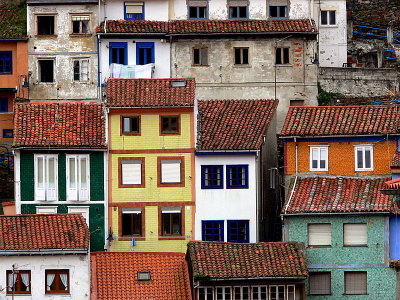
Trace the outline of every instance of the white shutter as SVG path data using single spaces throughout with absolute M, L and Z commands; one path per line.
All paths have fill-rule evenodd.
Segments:
M 139 207 L 134 207 L 132 208 L 123 208 L 122 210 L 122 214 L 141 214 L 142 209 Z
M 53 201 L 58 200 L 57 193 L 58 176 L 57 171 L 58 173 L 58 168 L 57 164 L 58 164 L 57 156 L 46 156 L 46 168 L 45 168 L 47 172 L 46 175 L 46 200 L 51 201 Z
M 331 244 L 331 224 L 309 224 L 308 227 L 308 245 L 311 246 L 330 246 Z
M 126 13 L 129 14 L 140 13 L 138 14 L 143 13 L 143 2 L 139 2 L 135 3 L 126 3 Z
M 67 175 L 66 173 L 67 185 L 66 189 L 67 195 L 67 200 L 71 201 L 75 201 L 78 200 L 77 175 L 77 160 L 76 156 L 66 155 L 66 160 L 67 164 L 66 169 Z
M 359 223 L 361 224 L 344 224 L 344 245 L 347 246 L 362 246 L 367 245 L 367 224 L 363 224 Z
M 42 155 L 35 155 L 35 200 L 46 200 L 45 185 L 45 157 Z
M 80 155 L 79 157 L 78 155 L 79 161 L 79 170 L 78 168 L 79 176 L 79 200 L 82 201 L 88 201 L 89 199 L 89 191 L 90 177 L 89 160 L 89 156 L 87 155 Z
M 170 159 L 172 160 L 161 160 L 161 183 L 181 183 L 181 160 L 174 160 Z
M 136 184 L 141 184 L 142 182 L 142 171 L 141 173 L 142 167 L 142 161 L 140 160 L 124 160 L 126 161 L 122 161 L 122 183 L 123 185 Z
M 180 207 L 162 207 L 161 209 L 161 213 L 181 213 L 181 209 L 183 208 Z

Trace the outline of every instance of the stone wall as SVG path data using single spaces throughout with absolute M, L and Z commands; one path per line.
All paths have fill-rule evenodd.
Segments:
M 387 95 L 389 90 L 395 93 L 399 90 L 399 83 L 397 71 L 393 69 L 357 68 L 319 68 L 319 82 L 322 88 L 328 92 L 340 93 L 347 97 L 373 97 Z

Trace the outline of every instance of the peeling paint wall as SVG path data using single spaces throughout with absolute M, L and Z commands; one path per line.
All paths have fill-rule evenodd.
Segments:
M 282 41 L 264 38 L 252 39 L 228 39 L 222 38 L 217 40 L 206 39 L 188 40 L 177 40 L 172 43 L 171 67 L 172 77 L 196 77 L 196 95 L 198 99 L 274 99 L 276 86 L 276 97 L 279 101 L 277 116 L 277 126 L 279 131 L 282 125 L 291 100 L 304 100 L 304 105 L 317 105 L 317 67 L 311 63 L 315 47 L 315 41 L 287 39 Z M 192 66 L 192 47 L 208 47 L 208 66 Z M 234 65 L 234 51 L 234 47 L 249 47 L 249 65 Z M 290 64 L 285 65 L 275 65 L 275 50 L 276 42 L 278 47 L 289 47 Z
M 30 74 L 30 83 L 29 98 L 32 100 L 95 100 L 98 98 L 97 91 L 97 78 L 98 74 L 97 65 L 97 44 L 96 40 L 95 29 L 98 24 L 97 14 L 98 10 L 96 5 L 44 5 L 42 6 L 28 6 L 28 34 L 29 38 L 28 49 L 28 67 Z M 37 35 L 37 15 L 55 15 L 54 35 Z M 72 34 L 72 23 L 71 16 L 74 14 L 81 14 L 90 16 L 89 34 Z M 48 83 L 40 83 L 39 59 L 51 60 L 54 60 L 54 82 Z M 74 81 L 74 67 L 73 60 L 86 59 L 89 61 L 88 70 L 88 81 Z

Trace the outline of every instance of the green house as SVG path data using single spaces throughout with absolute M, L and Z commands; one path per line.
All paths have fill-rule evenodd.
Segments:
M 282 211 L 284 223 L 284 240 L 301 242 L 305 244 L 306 260 L 310 276 L 306 287 L 308 299 L 322 300 L 329 299 L 335 300 L 342 299 L 396 299 L 396 270 L 390 267 L 389 244 L 389 217 L 396 209 L 393 195 L 383 195 L 380 191 L 389 178 L 372 177 L 368 178 L 352 177 L 314 177 L 298 177 L 293 179 Z
M 103 251 L 106 245 L 105 234 L 107 226 L 106 211 L 105 171 L 107 159 L 105 131 L 105 120 L 102 104 L 78 102 L 70 103 L 61 103 L 47 102 L 45 103 L 16 103 L 15 108 L 15 137 L 13 146 L 15 153 L 15 160 L 16 210 L 17 214 L 38 214 L 81 213 L 85 218 L 90 228 L 90 243 L 91 251 Z

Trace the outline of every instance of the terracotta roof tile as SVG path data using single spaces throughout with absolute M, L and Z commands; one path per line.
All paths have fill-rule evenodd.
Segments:
M 95 253 L 91 253 L 92 283 L 92 292 L 91 299 L 102 300 L 144 299 L 165 300 L 187 300 L 192 299 L 188 269 L 184 253 L 172 253 L 150 252 L 145 253 L 137 252 L 99 252 Z M 151 281 L 137 281 L 137 275 L 138 271 L 150 271 Z
M 105 137 L 105 118 L 103 112 L 103 105 L 96 103 L 86 103 L 82 102 L 64 103 L 49 102 L 43 103 L 34 102 L 30 103 L 16 103 L 14 107 L 14 147 L 30 146 L 33 147 L 61 147 L 80 148 L 84 147 L 91 148 L 103 148 L 106 146 Z
M 391 180 L 385 182 L 381 190 L 382 193 L 386 195 L 400 195 L 400 178 L 395 179 Z
M 199 120 L 198 139 L 197 144 L 198 150 L 255 150 L 260 148 L 263 142 L 263 138 L 270 123 L 275 113 L 278 101 L 261 99 L 257 100 L 204 100 L 198 102 Z
M 193 241 L 188 244 L 188 257 L 189 257 L 194 276 L 199 275 L 209 276 L 213 279 L 255 278 L 272 278 L 276 277 L 301 278 L 308 278 L 308 273 L 304 256 L 299 243 L 295 242 L 244 243 L 206 242 Z
M 391 163 L 391 167 L 395 167 L 396 168 L 400 167 L 400 152 L 398 151 L 396 151 L 394 155 Z
M 302 178 L 298 177 L 295 187 L 294 184 L 295 179 L 293 179 L 284 205 L 282 209 L 282 213 L 292 214 L 301 213 L 311 213 L 315 214 L 322 213 L 346 213 L 369 212 L 377 212 L 388 213 L 393 212 L 398 209 L 394 205 L 394 197 L 389 195 L 382 194 L 380 190 L 384 187 L 384 183 L 391 178 L 361 178 L 339 177 L 306 177 Z M 293 185 L 294 190 L 292 195 Z
M 138 21 L 116 20 L 110 20 L 106 22 L 106 33 L 155 33 L 171 35 L 176 34 L 188 34 L 229 33 L 247 33 L 296 32 L 302 33 L 305 32 L 318 32 L 313 20 L 307 19 L 287 19 L 283 20 L 187 20 L 165 21 Z M 97 27 L 97 33 L 105 33 L 104 27 L 104 23 Z
M 193 106 L 195 97 L 195 80 L 192 78 L 175 78 L 173 79 L 109 79 L 107 82 L 107 106 L 114 107 L 159 107 L 182 106 Z M 183 87 L 172 87 L 170 83 L 179 81 L 185 81 L 186 85 Z
M 0 216 L 0 255 L 2 251 L 52 249 L 83 249 L 87 250 L 89 246 L 90 233 L 85 221 L 81 214 L 57 214 L 51 215 L 29 214 L 31 215 Z
M 383 105 L 363 105 L 361 106 L 331 106 L 309 107 L 290 107 L 281 132 L 281 136 L 309 136 L 344 135 L 392 134 L 399 133 L 400 115 L 396 107 Z

